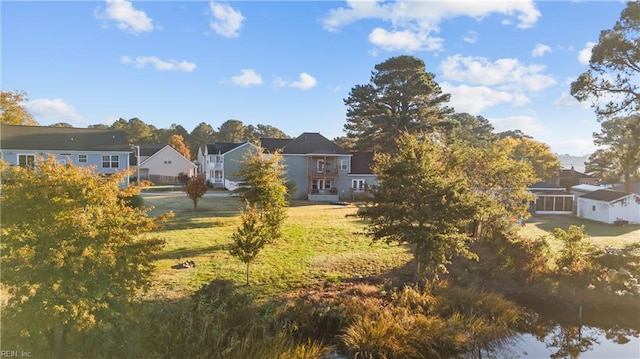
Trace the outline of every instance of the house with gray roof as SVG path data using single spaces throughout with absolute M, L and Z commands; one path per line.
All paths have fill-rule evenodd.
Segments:
M 129 156 L 132 151 L 124 131 L 88 128 L 77 128 L 34 126 L 0 125 L 0 158 L 11 165 L 15 165 L 28 167 L 35 164 L 38 157 L 54 156 L 57 161 L 64 164 L 69 163 L 79 166 L 92 166 L 96 172 L 108 175 L 113 174 L 117 171 L 124 171 L 130 167 Z M 126 186 L 130 178 L 126 177 Z
M 348 175 L 350 184 L 348 199 L 351 200 L 361 200 L 371 196 L 371 188 L 378 185 L 377 176 L 373 173 L 374 157 L 374 152 L 355 152 L 352 153 L 350 170 Z
M 260 142 L 263 153 L 267 154 L 279 151 L 283 158 L 286 174 L 286 178 L 296 184 L 297 192 L 292 194 L 291 199 L 307 199 L 311 201 L 335 201 L 348 198 L 351 184 L 348 176 L 350 167 L 351 154 L 344 150 L 339 146 L 319 133 L 306 132 L 293 139 L 281 139 L 261 138 Z
M 198 150 L 198 172 L 204 175 L 206 181 L 216 188 L 225 188 L 229 190 L 234 190 L 240 179 L 237 175 L 244 157 L 258 152 L 258 147 L 250 142 L 232 143 L 223 142 L 219 143 L 201 145 Z
M 577 198 L 577 216 L 583 218 L 610 224 L 621 223 L 640 224 L 640 195 L 634 193 L 605 189 L 601 189 L 587 193 Z
M 134 155 L 130 156 L 130 161 L 132 165 L 137 167 L 136 176 L 139 172 L 141 180 L 148 180 L 156 184 L 179 184 L 178 174 L 183 173 L 190 177 L 196 176 L 197 165 L 191 161 L 169 145 L 163 144 L 139 144 L 139 150 Z M 135 157 L 139 155 L 139 159 Z

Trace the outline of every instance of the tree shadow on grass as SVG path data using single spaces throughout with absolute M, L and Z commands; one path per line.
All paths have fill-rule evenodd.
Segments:
M 206 247 L 194 248 L 180 248 L 162 253 L 161 253 L 154 257 L 155 260 L 168 259 L 177 259 L 190 258 L 213 252 L 220 251 L 227 251 L 230 245 L 224 244 L 215 245 Z

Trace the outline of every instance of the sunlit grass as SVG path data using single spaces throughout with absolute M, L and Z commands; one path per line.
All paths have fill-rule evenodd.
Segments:
M 545 215 L 541 216 L 535 216 L 529 219 L 525 227 L 521 227 L 520 234 L 528 238 L 537 238 L 544 235 L 549 235 L 556 228 L 567 230 L 571 225 L 584 226 L 585 232 L 589 236 L 588 241 L 595 245 L 605 247 L 623 248 L 634 243 L 640 243 L 640 225 L 617 226 L 584 219 L 571 215 Z M 552 249 L 559 249 L 561 244 L 551 240 L 550 243 Z
M 259 296 L 281 294 L 287 291 L 325 281 L 334 281 L 346 278 L 379 275 L 406 264 L 413 257 L 405 246 L 372 243 L 370 239 L 363 235 L 364 225 L 361 220 L 352 216 L 357 210 L 356 206 L 340 206 L 312 203 L 305 201 L 294 201 L 288 212 L 283 238 L 266 246 L 250 266 L 250 289 Z M 240 285 L 244 284 L 246 266 L 227 251 L 231 242 L 231 234 L 240 223 L 239 212 L 242 202 L 236 197 L 205 197 L 200 200 L 197 211 L 193 211 L 192 202 L 186 197 L 156 196 L 145 197 L 145 205 L 154 207 L 152 216 L 171 210 L 176 214 L 157 235 L 165 239 L 167 243 L 162 253 L 158 255 L 155 281 L 149 296 L 176 299 L 188 296 L 203 285 L 215 279 L 231 280 Z M 196 268 L 172 269 L 174 265 L 192 259 L 196 264 Z

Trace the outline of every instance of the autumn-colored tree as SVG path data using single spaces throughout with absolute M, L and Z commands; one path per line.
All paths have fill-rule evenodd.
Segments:
M 171 135 L 168 140 L 167 143 L 173 148 L 187 159 L 191 159 L 191 153 L 189 149 L 184 142 L 184 138 L 180 135 Z
M 0 94 L 0 124 L 17 125 L 38 125 L 38 123 L 26 109 L 23 104 L 27 99 L 25 92 L 15 91 L 2 91 Z
M 249 285 L 250 269 L 250 264 L 269 241 L 269 237 L 266 231 L 267 228 L 261 219 L 261 213 L 257 208 L 246 202 L 246 207 L 241 213 L 242 225 L 233 233 L 232 238 L 233 241 L 230 248 L 230 254 L 236 257 L 241 261 L 246 264 L 246 284 Z
M 3 183 L 1 229 L 1 276 L 3 288 L 9 294 L 5 297 L 7 303 L 2 312 L 3 329 L 12 322 L 14 344 L 9 342 L 8 336 L 3 333 L 3 348 L 29 347 L 42 353 L 55 352 L 58 358 L 69 357 L 65 347 L 81 342 L 88 331 L 98 328 L 107 330 L 123 320 L 141 290 L 149 286 L 153 270 L 153 255 L 162 248 L 164 241 L 144 234 L 154 231 L 170 214 L 153 218 L 148 216 L 148 210 L 128 205 L 125 198 L 130 197 L 135 188 L 121 189 L 125 174 L 117 173 L 112 176 L 102 176 L 93 172 L 91 168 L 58 163 L 52 156 L 47 159 L 38 157 L 34 168 L 10 166 L 0 160 Z
M 521 161 L 530 165 L 533 169 L 537 181 L 551 181 L 561 168 L 560 162 L 556 155 L 552 152 L 547 144 L 537 141 L 527 137 L 516 138 L 506 137 L 499 140 L 497 144 L 509 153 L 509 156 L 516 161 Z
M 194 211 L 197 211 L 197 205 L 200 198 L 202 198 L 207 191 L 208 190 L 208 186 L 204 178 L 205 177 L 198 176 L 192 177 L 187 180 L 183 187 L 183 190 L 187 195 L 193 202 L 194 207 Z

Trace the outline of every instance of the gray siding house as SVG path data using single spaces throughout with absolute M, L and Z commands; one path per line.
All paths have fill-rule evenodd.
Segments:
M 292 194 L 291 199 L 307 199 L 311 201 L 336 201 L 349 198 L 351 182 L 349 176 L 351 154 L 341 148 L 333 142 L 318 133 L 306 132 L 294 139 L 283 139 L 261 138 L 260 143 L 265 155 L 279 150 L 284 162 L 286 173 L 286 178 L 295 182 L 298 192 Z
M 92 166 L 96 172 L 108 175 L 130 168 L 129 157 L 132 152 L 124 131 L 86 128 L 76 128 L 33 126 L 1 125 L 0 130 L 0 158 L 11 165 L 28 166 L 33 166 L 38 157 L 54 156 L 57 161 L 64 164 L 69 163 L 79 166 Z M 125 185 L 129 185 L 129 177 L 127 176 Z
M 241 143 L 219 143 L 203 145 L 198 148 L 198 167 L 199 173 L 204 174 L 205 180 L 217 188 L 225 188 L 229 190 L 234 190 L 240 179 L 237 175 L 244 157 L 253 153 L 257 153 L 259 147 L 249 142 Z

